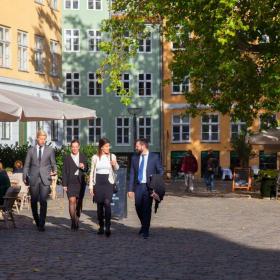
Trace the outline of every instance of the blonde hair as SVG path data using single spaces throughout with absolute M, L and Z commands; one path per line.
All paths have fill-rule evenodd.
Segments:
M 4 163 L 0 162 L 0 170 L 3 170 L 4 169 L 3 164 Z
M 37 131 L 36 138 L 38 138 L 40 136 L 45 136 L 47 139 L 47 133 L 43 130 L 41 129 Z

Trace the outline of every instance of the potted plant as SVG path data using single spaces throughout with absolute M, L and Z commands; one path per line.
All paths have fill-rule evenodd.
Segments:
M 261 182 L 260 192 L 262 197 L 265 198 L 271 198 L 276 196 L 276 181 L 278 174 L 278 170 L 268 169 L 266 170 L 260 170 L 258 174 L 258 181 Z

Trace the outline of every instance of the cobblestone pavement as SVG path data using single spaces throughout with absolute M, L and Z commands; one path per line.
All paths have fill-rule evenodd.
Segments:
M 77 232 L 71 232 L 66 198 L 59 198 L 55 201 L 49 200 L 48 221 L 46 227 L 46 232 L 38 232 L 32 222 L 31 212 L 25 209 L 16 217 L 18 229 L 5 229 L 4 224 L 0 224 L 0 280 L 59 279 L 96 279 L 151 280 L 160 279 L 167 280 L 175 279 L 193 280 L 205 279 L 210 280 L 224 279 L 243 280 L 258 279 L 280 279 L 280 236 L 279 223 L 280 205 L 279 201 L 233 196 L 212 196 L 188 195 L 184 194 L 182 185 L 176 182 L 168 185 L 168 193 L 159 209 L 158 213 L 152 217 L 151 237 L 146 241 L 137 235 L 139 225 L 135 213 L 132 200 L 128 204 L 128 218 L 120 221 L 114 220 L 112 224 L 113 233 L 110 238 L 96 236 L 96 205 L 92 205 L 89 196 L 85 198 L 84 211 L 81 218 L 81 229 Z

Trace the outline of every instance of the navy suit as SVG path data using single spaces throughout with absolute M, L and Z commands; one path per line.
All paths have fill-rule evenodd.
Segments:
M 157 174 L 163 175 L 163 168 L 159 158 L 158 154 L 153 153 L 149 152 L 147 163 L 146 172 L 147 183 L 145 184 L 138 182 L 138 173 L 139 167 L 140 155 L 136 155 L 136 154 L 132 156 L 130 172 L 130 178 L 128 190 L 130 192 L 134 191 L 135 195 L 135 205 L 137 214 L 141 223 L 142 227 L 141 229 L 143 233 L 149 234 L 150 223 L 151 217 L 151 209 L 153 200 L 150 194 L 148 187 L 149 182 L 152 175 Z

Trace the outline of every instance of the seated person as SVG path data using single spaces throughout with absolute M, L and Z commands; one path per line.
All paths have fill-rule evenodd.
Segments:
M 0 204 L 1 206 L 4 202 L 3 196 L 4 197 L 7 190 L 11 185 L 10 182 L 9 178 L 7 174 L 7 173 L 3 167 L 3 164 L 0 159 Z
M 16 162 L 15 160 L 14 166 L 13 173 L 23 173 L 23 162 L 19 160 L 17 160 Z

